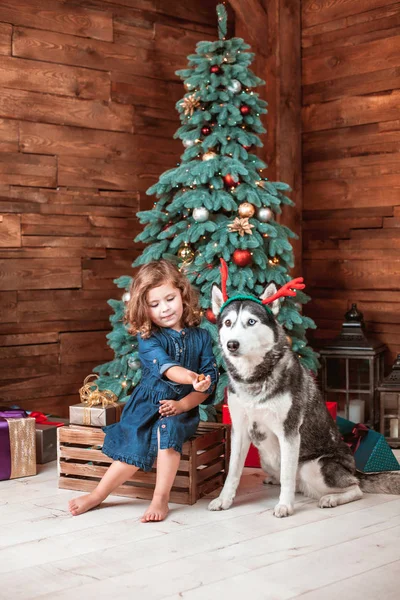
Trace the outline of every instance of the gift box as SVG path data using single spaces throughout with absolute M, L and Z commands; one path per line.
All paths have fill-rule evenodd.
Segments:
M 34 418 L 36 422 L 35 432 L 36 436 L 36 464 L 44 464 L 53 461 L 57 459 L 57 428 L 68 424 L 69 420 L 56 417 L 46 416 L 45 414 L 38 412 L 30 412 L 30 417 Z
M 115 423 L 120 420 L 123 408 L 126 403 L 119 403 L 115 405 L 110 405 L 104 406 L 99 405 L 93 406 L 89 406 L 85 403 L 80 403 L 69 407 L 69 420 L 71 424 L 92 426 L 93 427 L 101 427 Z
M 357 469 L 365 473 L 373 472 L 392 471 L 400 470 L 400 466 L 390 447 L 382 434 L 368 428 L 364 425 L 355 423 L 341 417 L 337 417 L 337 424 L 345 442 L 349 444 L 353 451 Z
M 9 409 L 0 409 L 0 480 L 12 479 L 36 475 L 36 452 L 35 429 L 35 419 L 27 417 L 25 411 L 18 409 Z
M 337 416 L 337 403 L 335 402 L 327 402 L 325 403 L 329 412 L 334 420 L 336 420 Z

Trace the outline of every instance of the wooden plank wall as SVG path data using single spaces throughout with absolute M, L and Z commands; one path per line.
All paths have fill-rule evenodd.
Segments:
M 319 0 L 302 0 L 303 180 L 303 258 L 304 272 L 312 302 L 307 305 L 306 312 L 315 319 L 319 328 L 314 339 L 318 342 L 338 334 L 345 311 L 355 301 L 363 313 L 369 330 L 389 346 L 389 364 L 400 351 L 400 20 L 400 3 L 393 0 L 349 0 L 343 1 Z
M 77 390 L 92 367 L 113 357 L 104 338 L 109 328 L 107 299 L 120 295 L 112 280 L 131 271 L 130 265 L 142 248 L 132 242 L 138 230 L 136 212 L 150 207 L 152 201 L 143 193 L 165 169 L 173 167 L 182 151 L 181 143 L 171 139 L 179 124 L 174 104 L 185 92 L 174 71 L 187 65 L 187 57 L 199 40 L 216 38 L 215 2 L 196 0 L 186 3 L 163 0 L 73 0 L 2 0 L 0 4 L 0 262 L 1 309 L 0 314 L 0 403 L 66 415 L 69 404 L 77 401 Z

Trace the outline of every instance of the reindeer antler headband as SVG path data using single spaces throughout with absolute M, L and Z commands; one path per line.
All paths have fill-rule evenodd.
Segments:
M 228 299 L 227 292 L 228 266 L 224 259 L 220 258 L 221 265 L 220 269 L 221 277 L 221 287 L 224 303 L 221 310 L 227 305 L 235 300 L 247 300 L 249 299 L 263 305 L 267 310 L 271 310 L 267 304 L 270 304 L 281 297 L 292 297 L 296 296 L 296 292 L 305 288 L 302 277 L 296 278 L 283 285 L 275 294 L 263 300 L 253 296 L 245 294 L 241 294 L 235 295 Z

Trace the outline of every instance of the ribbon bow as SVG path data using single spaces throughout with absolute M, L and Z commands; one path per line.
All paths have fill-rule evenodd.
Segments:
M 93 377 L 97 379 L 99 375 L 95 374 L 90 374 L 85 378 L 83 386 L 79 389 L 80 398 L 82 403 L 89 407 L 101 405 L 104 408 L 108 406 L 118 406 L 118 397 L 111 390 L 99 390 L 98 385 L 89 379 Z
M 367 426 L 361 423 L 357 423 L 354 427 L 351 432 L 349 432 L 343 435 L 343 439 L 350 448 L 354 454 L 358 449 L 360 445 L 362 440 L 368 435 L 369 429 Z
M 63 422 L 49 421 L 47 417 L 44 413 L 36 411 L 34 411 L 29 414 L 30 418 L 34 418 L 37 424 L 46 425 L 51 425 L 56 427 L 60 427 L 66 424 Z

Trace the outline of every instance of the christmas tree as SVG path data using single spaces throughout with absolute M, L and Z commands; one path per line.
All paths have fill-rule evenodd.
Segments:
M 197 44 L 196 53 L 188 56 L 189 67 L 176 72 L 184 82 L 186 94 L 176 105 L 182 124 L 175 134 L 182 142 L 185 149 L 176 167 L 163 173 L 147 193 L 158 198 L 151 210 L 140 212 L 136 215 L 145 227 L 135 240 L 146 243 L 147 247 L 132 266 L 137 266 L 162 258 L 175 262 L 200 292 L 200 302 L 205 314 L 201 326 L 209 330 L 215 343 L 215 351 L 221 374 L 216 394 L 216 403 L 221 402 L 227 381 L 218 347 L 215 320 L 210 308 L 212 283 L 220 281 L 219 265 L 221 256 L 229 265 L 228 295 L 239 292 L 260 296 L 268 283 L 273 281 L 278 286 L 287 283 L 291 278 L 287 271 L 293 266 L 293 253 L 289 239 L 297 237 L 291 230 L 278 222 L 275 217 L 281 213 L 281 204 L 294 205 L 286 194 L 291 189 L 285 183 L 269 181 L 261 172 L 268 166 L 255 155 L 254 148 L 262 146 L 259 134 L 265 133 L 260 117 L 266 110 L 267 105 L 252 88 L 265 83 L 248 69 L 254 57 L 248 45 L 241 38 L 226 39 L 226 12 L 223 5 L 217 5 L 219 40 L 212 42 L 202 41 Z M 140 365 L 136 348 L 136 339 L 129 336 L 123 323 L 124 301 L 109 301 L 115 312 L 111 319 L 114 329 L 107 337 L 116 355 L 113 361 L 96 369 L 101 374 L 100 387 L 111 389 L 121 398 L 140 380 Z M 287 298 L 283 301 L 278 318 L 287 331 L 294 349 L 305 366 L 315 371 L 318 365 L 317 356 L 307 344 L 305 333 L 307 328 L 315 328 L 314 322 L 300 313 L 301 305 L 310 299 L 302 292 L 298 292 L 295 298 Z M 132 279 L 124 277 L 115 282 L 126 290 Z M 206 411 L 201 407 L 202 419 L 208 419 Z

